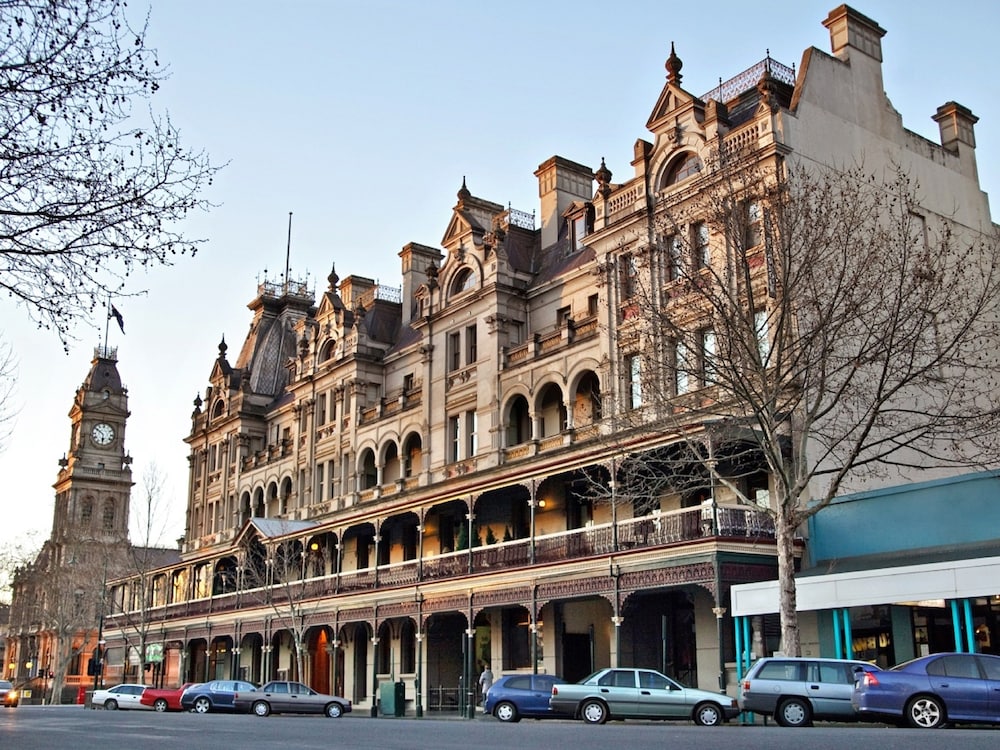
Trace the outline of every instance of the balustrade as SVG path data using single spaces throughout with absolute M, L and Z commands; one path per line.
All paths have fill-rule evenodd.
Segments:
M 276 584 L 268 594 L 262 589 L 223 594 L 153 607 L 148 612 L 149 622 L 155 622 L 184 616 L 196 616 L 233 610 L 251 601 L 286 601 L 290 596 L 304 599 L 369 590 L 393 587 L 412 586 L 421 582 L 458 578 L 472 574 L 479 575 L 530 567 L 533 547 L 535 563 L 564 562 L 608 555 L 622 556 L 658 548 L 677 547 L 714 538 L 751 541 L 773 540 L 775 535 L 773 519 L 770 514 L 753 506 L 704 504 L 695 507 L 618 520 L 617 524 L 603 523 L 535 537 L 534 541 L 524 538 L 440 554 L 428 554 L 420 561 L 414 559 L 357 570 L 345 571 L 294 582 L 295 588 Z M 109 615 L 111 621 L 126 615 Z M 683 556 L 683 549 L 674 551 Z

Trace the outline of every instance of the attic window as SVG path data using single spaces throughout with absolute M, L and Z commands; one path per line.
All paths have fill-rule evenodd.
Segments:
M 225 406 L 224 401 L 220 399 L 216 403 L 213 410 L 212 417 L 214 420 L 224 415 L 225 411 Z
M 693 153 L 688 153 L 675 160 L 666 172 L 661 188 L 665 188 L 680 182 L 692 176 L 701 172 L 703 166 L 699 157 Z
M 452 285 L 452 296 L 460 294 L 473 289 L 477 286 L 478 280 L 476 273 L 472 270 L 467 268 L 459 272 L 456 276 Z

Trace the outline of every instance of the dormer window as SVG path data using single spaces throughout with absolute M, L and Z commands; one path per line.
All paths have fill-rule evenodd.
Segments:
M 666 172 L 661 185 L 661 189 L 673 185 L 701 172 L 703 167 L 701 159 L 695 153 L 687 153 L 674 161 Z

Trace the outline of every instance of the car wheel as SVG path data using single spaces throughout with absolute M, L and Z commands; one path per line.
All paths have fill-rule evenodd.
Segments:
M 325 713 L 328 718 L 336 719 L 342 717 L 343 709 L 340 703 L 332 702 L 325 708 Z
M 105 700 L 104 706 L 104 710 L 109 710 L 113 711 L 118 709 L 118 705 L 117 701 L 113 699 Z
M 693 717 L 695 724 L 702 726 L 720 726 L 724 721 L 722 709 L 717 704 L 708 702 L 698 705 L 695 710 Z
M 205 697 L 199 697 L 194 701 L 193 708 L 194 712 L 201 714 L 208 713 L 211 709 L 211 703 L 209 699 Z
M 582 706 L 580 712 L 581 717 L 586 723 L 593 724 L 602 724 L 606 722 L 608 718 L 608 710 L 605 704 L 599 700 L 588 700 Z
M 780 703 L 776 712 L 775 717 L 778 724 L 784 727 L 802 727 L 811 725 L 811 705 L 806 701 L 799 698 L 789 698 Z
M 268 716 L 271 712 L 270 705 L 265 701 L 259 700 L 252 703 L 252 711 L 256 716 L 263 717 Z
M 501 701 L 495 708 L 493 714 L 499 721 L 506 722 L 516 722 L 520 720 L 516 706 L 512 703 L 508 701 Z
M 905 716 L 910 727 L 929 729 L 942 727 L 946 720 L 946 711 L 943 702 L 933 696 L 916 696 L 907 703 Z
M 154 701 L 153 707 L 155 711 L 159 712 L 163 712 L 167 711 L 168 707 L 167 701 L 163 698 L 159 698 Z

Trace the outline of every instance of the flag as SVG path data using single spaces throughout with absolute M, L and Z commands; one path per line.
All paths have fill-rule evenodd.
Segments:
M 122 333 L 124 334 L 123 316 L 117 309 L 114 305 L 111 305 L 110 308 L 109 318 L 114 317 L 120 328 Z

